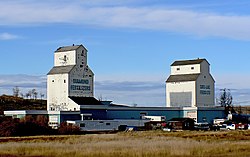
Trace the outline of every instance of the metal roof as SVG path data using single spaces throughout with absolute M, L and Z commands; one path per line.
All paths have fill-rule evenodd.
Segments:
M 206 61 L 208 63 L 206 59 L 197 59 L 193 60 L 184 60 L 176 61 L 172 64 L 171 65 L 171 66 L 175 66 L 186 65 L 198 64 L 203 63 L 201 62 Z
M 70 65 L 66 66 L 55 66 L 51 69 L 47 75 L 60 74 L 68 73 L 76 66 L 74 65 Z
M 192 81 L 196 81 L 200 74 L 185 74 L 183 75 L 170 75 L 168 79 L 167 78 L 166 82 L 181 82 Z
M 69 98 L 79 105 L 103 105 L 100 101 L 93 97 L 77 97 L 69 96 Z
M 54 52 L 60 52 L 69 51 L 76 50 L 80 47 L 82 46 L 83 47 L 86 49 L 83 45 L 75 45 L 71 46 L 66 46 L 60 47 Z

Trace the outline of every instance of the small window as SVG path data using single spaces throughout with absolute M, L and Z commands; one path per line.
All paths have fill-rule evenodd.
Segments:
M 81 123 L 80 126 L 81 127 L 85 127 L 85 123 Z
M 101 123 L 103 123 L 103 121 L 98 122 Z
M 194 67 L 191 67 L 191 70 L 194 70 Z
M 177 71 L 181 70 L 179 69 L 181 68 L 177 68 Z
M 206 76 L 203 77 L 206 78 Z
M 51 81 L 54 82 L 54 80 Z
M 92 77 L 92 75 L 89 75 L 89 77 Z
M 84 65 L 80 65 L 81 69 L 83 66 Z
M 66 80 L 64 80 L 64 83 L 66 83 Z
M 110 123 L 106 123 L 106 125 L 112 125 Z

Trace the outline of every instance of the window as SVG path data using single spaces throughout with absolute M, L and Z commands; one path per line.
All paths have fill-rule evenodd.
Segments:
M 106 125 L 112 125 L 110 123 L 106 123 Z
M 54 82 L 54 80 L 51 81 Z
M 191 70 L 194 70 L 194 67 L 191 67 Z
M 80 65 L 81 69 L 83 66 L 84 65 Z
M 85 127 L 85 123 L 81 123 L 80 126 L 81 127 Z
M 64 83 L 66 83 L 66 80 L 64 80 Z
M 177 71 L 181 70 L 179 69 L 181 68 L 177 68 Z
M 203 77 L 206 78 L 206 76 Z

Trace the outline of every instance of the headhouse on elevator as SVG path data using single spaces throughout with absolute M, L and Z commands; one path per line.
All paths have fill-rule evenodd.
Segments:
M 196 59 L 194 60 L 185 60 L 175 61 L 171 66 L 171 74 L 166 81 L 166 97 L 167 107 L 210 107 L 214 106 L 214 85 L 215 81 L 210 73 L 210 65 L 206 59 Z
M 78 99 L 87 97 L 92 98 L 93 96 L 93 89 L 94 74 L 87 64 L 87 49 L 82 45 L 75 45 L 71 46 L 59 47 L 54 53 L 54 66 L 47 75 L 47 111 L 80 111 L 80 106 L 76 102 Z

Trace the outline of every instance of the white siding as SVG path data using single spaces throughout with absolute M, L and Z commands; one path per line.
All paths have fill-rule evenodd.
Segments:
M 187 65 L 175 66 L 171 66 L 171 75 L 176 75 L 191 74 L 197 74 L 201 72 L 200 64 L 196 64 L 192 65 Z
M 76 55 L 75 51 L 68 51 L 64 52 L 56 52 L 54 55 L 54 66 L 62 66 L 71 65 L 75 65 L 76 63 Z M 66 60 L 67 58 L 66 62 L 62 59 L 64 59 L 64 56 L 66 56 Z
M 171 82 L 167 83 L 166 91 L 167 95 L 166 100 L 167 98 L 167 107 L 195 107 L 196 100 L 195 89 L 195 83 L 194 81 L 190 81 L 188 82 Z M 181 97 L 175 98 L 171 100 L 171 93 L 174 94 L 180 93 L 179 94 L 179 96 L 183 95 L 185 97 Z M 190 100 L 187 100 L 189 95 L 191 95 L 191 103 Z M 185 103 L 186 101 L 186 104 L 182 104 Z M 172 106 L 173 105 L 175 106 Z
M 205 60 L 199 64 L 184 65 L 178 66 L 171 66 L 171 75 L 184 75 L 183 77 L 187 74 L 199 74 L 199 76 L 196 80 L 192 81 L 174 82 L 167 82 L 166 85 L 166 99 L 167 107 L 177 107 L 175 106 L 182 107 L 209 107 L 214 106 L 214 80 L 211 75 L 210 72 L 210 67 L 209 63 Z M 191 106 L 190 103 L 190 93 L 192 98 L 191 101 Z
M 48 75 L 47 80 L 47 110 L 70 111 L 76 111 L 80 110 L 80 106 L 70 99 L 69 96 L 82 97 L 93 97 L 93 93 L 94 75 L 90 68 L 88 67 L 87 62 L 87 50 L 81 46 L 76 50 L 61 52 L 54 52 L 54 66 L 62 66 L 75 65 L 73 69 L 68 73 L 58 74 L 54 74 Z M 64 59 L 66 55 L 66 63 Z
M 56 75 L 48 75 L 47 84 L 48 89 L 47 92 L 48 98 L 47 109 L 52 110 L 69 110 L 68 105 L 68 90 L 69 78 L 68 74 L 58 74 Z

